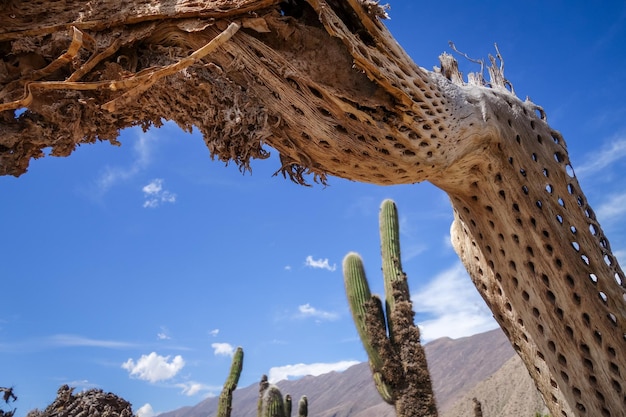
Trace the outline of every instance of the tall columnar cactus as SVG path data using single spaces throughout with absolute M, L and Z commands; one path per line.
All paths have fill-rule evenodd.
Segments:
M 381 249 L 385 290 L 385 310 L 379 297 L 371 294 L 361 258 L 357 253 L 350 253 L 344 258 L 343 265 L 345 287 L 352 314 L 360 337 L 368 356 L 375 384 L 382 398 L 394 406 L 398 417 L 437 417 L 437 411 L 430 377 L 423 348 L 421 345 L 419 328 L 415 325 L 406 274 L 402 271 L 400 251 L 398 217 L 396 205 L 392 200 L 385 200 L 380 207 L 380 220 Z
M 278 387 L 269 383 L 266 375 L 263 375 L 259 385 L 259 398 L 257 412 L 257 417 L 290 417 L 292 409 L 292 401 L 290 395 L 286 395 L 284 399 Z M 308 404 L 306 396 L 302 396 L 298 405 L 298 417 L 307 417 L 308 413 Z
M 239 346 L 234 354 L 229 374 L 219 398 L 217 417 L 230 417 L 232 409 L 232 392 L 236 389 L 242 369 L 243 363 L 243 349 Z

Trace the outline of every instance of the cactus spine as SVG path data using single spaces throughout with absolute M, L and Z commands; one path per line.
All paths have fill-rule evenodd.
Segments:
M 414 316 L 406 276 L 401 265 L 398 215 L 395 203 L 391 200 L 384 200 L 380 210 L 380 228 L 381 250 L 385 288 L 385 310 L 379 297 L 371 295 L 361 257 L 355 253 L 350 253 L 344 258 L 343 265 L 345 287 L 353 318 L 363 345 L 367 353 L 375 384 L 382 398 L 395 407 L 398 417 L 437 417 L 437 412 L 433 391 L 418 327 L 414 323 Z
M 217 417 L 230 417 L 232 409 L 232 392 L 236 389 L 242 369 L 243 363 L 243 349 L 239 346 L 234 354 L 229 374 L 219 398 Z

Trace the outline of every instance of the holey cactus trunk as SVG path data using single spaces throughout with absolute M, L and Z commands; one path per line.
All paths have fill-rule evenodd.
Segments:
M 386 11 L 372 0 L 142 0 L 119 2 L 110 0 L 0 1 L 0 175 L 21 175 L 33 158 L 42 157 L 47 147 L 54 156 L 68 156 L 79 144 L 105 140 L 117 145 L 118 130 L 132 125 L 159 126 L 163 119 L 176 121 L 184 130 L 199 129 L 212 156 L 248 169 L 251 158 L 267 158 L 267 145 L 281 154 L 279 172 L 302 184 L 307 174 L 322 182 L 329 175 L 383 185 L 430 181 L 449 195 L 455 214 L 452 234 L 454 246 L 481 294 L 523 360 L 554 417 L 589 416 L 622 416 L 626 407 L 626 280 L 570 166 L 565 140 L 548 123 L 545 113 L 537 105 L 517 98 L 494 57 L 488 82 L 478 75 L 465 82 L 450 56 L 441 56 L 441 67 L 431 73 L 415 64 L 380 22 Z

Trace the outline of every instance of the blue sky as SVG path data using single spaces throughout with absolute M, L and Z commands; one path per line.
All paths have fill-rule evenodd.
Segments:
M 112 391 L 131 401 L 144 417 L 195 403 L 219 392 L 229 367 L 232 348 L 243 345 L 246 355 L 240 387 L 254 383 L 265 373 L 276 379 L 343 368 L 366 358 L 349 315 L 343 288 L 340 260 L 349 250 L 362 254 L 374 292 L 382 292 L 378 239 L 378 206 L 385 197 L 395 199 L 400 213 L 404 264 L 425 341 L 442 336 L 461 337 L 496 327 L 448 242 L 452 214 L 446 195 L 429 184 L 383 187 L 330 178 L 330 186 L 300 187 L 272 174 L 280 165 L 276 157 L 254 163 L 252 174 L 242 175 L 235 166 L 211 161 L 199 133 L 185 134 L 172 124 L 167 125 L 147 132 L 132 128 L 121 133 L 121 148 L 103 144 L 80 146 L 69 159 L 48 157 L 32 162 L 28 173 L 19 178 L 0 177 L 0 245 L 2 293 L 0 308 L 0 386 L 16 386 L 18 416 L 51 403 L 60 384 Z M 626 5 L 623 1 L 481 2 L 424 2 L 392 0 L 388 28 L 418 64 L 430 70 L 451 39 L 460 50 L 476 58 L 486 58 L 496 41 L 505 59 L 505 74 L 523 100 L 527 95 L 546 110 L 549 123 L 565 136 L 575 172 L 619 259 L 626 255 L 626 228 L 621 216 L 626 213 L 626 76 Z M 478 69 L 461 59 L 464 73 Z

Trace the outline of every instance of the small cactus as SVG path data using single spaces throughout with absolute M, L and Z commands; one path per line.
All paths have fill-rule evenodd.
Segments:
M 259 398 L 257 412 L 257 417 L 291 417 L 292 407 L 292 400 L 290 394 L 286 395 L 284 399 L 278 387 L 269 383 L 266 375 L 263 375 L 259 385 Z M 307 417 L 308 413 L 308 402 L 306 396 L 302 396 L 298 405 L 298 417 Z
M 217 417 L 230 417 L 232 409 L 232 392 L 236 389 L 242 369 L 243 363 L 243 349 L 239 346 L 234 354 L 229 374 L 219 398 Z
M 381 299 L 370 292 L 361 257 L 355 253 L 350 253 L 344 258 L 343 265 L 345 287 L 353 318 L 363 345 L 367 353 L 375 384 L 378 391 L 383 399 L 394 406 L 399 417 L 437 417 L 437 411 L 429 373 L 423 348 L 420 342 L 419 328 L 414 324 L 414 315 L 406 275 L 402 270 L 400 252 L 398 217 L 396 205 L 392 200 L 384 200 L 381 206 L 380 217 L 381 248 L 385 294 L 385 306 L 384 311 Z
M 475 397 L 472 399 L 474 403 L 474 417 L 483 417 L 482 405 L 480 401 Z
M 306 396 L 302 396 L 299 402 L 298 409 L 298 417 L 307 417 L 308 415 L 308 400 Z
M 263 395 L 262 402 L 262 413 L 260 417 L 287 417 L 285 414 L 285 407 L 282 394 L 278 388 L 274 385 L 270 385 L 266 390 Z

